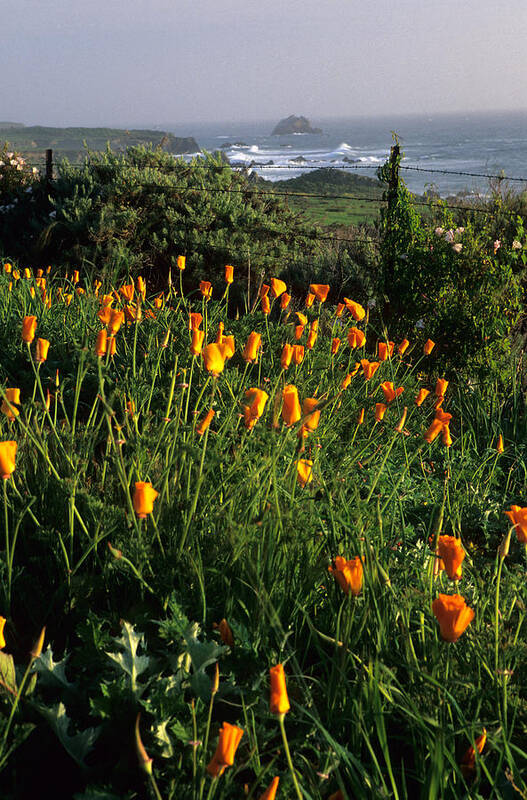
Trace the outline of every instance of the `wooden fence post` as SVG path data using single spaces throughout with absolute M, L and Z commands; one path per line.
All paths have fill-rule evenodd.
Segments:
M 48 188 L 53 180 L 53 149 L 46 149 L 45 177 L 47 182 Z

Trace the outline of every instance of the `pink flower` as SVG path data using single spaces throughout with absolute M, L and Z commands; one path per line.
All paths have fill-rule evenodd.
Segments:
M 496 254 L 497 250 L 501 247 L 501 241 L 498 239 L 494 241 L 493 246 L 494 250 L 494 254 Z

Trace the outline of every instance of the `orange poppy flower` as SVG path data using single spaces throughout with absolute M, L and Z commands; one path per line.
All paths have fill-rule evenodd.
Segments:
M 151 483 L 147 482 L 136 482 L 133 497 L 133 506 L 136 513 L 139 518 L 144 518 L 153 511 L 153 504 L 159 493 L 153 488 Z
M 305 326 L 301 324 L 295 326 L 295 332 L 294 330 L 295 336 L 295 340 L 299 340 L 302 336 L 304 331 Z
M 259 800 L 275 800 L 279 783 L 279 777 L 277 776 L 273 778 L 271 783 L 260 797 Z
M 228 285 L 233 283 L 233 266 L 231 265 L 225 265 L 225 281 Z
M 28 315 L 23 318 L 22 327 L 22 340 L 29 344 L 34 340 L 37 325 L 37 321 L 36 317 L 32 315 Z
M 384 395 L 386 403 L 391 403 L 395 398 L 400 396 L 404 392 L 404 387 L 399 387 L 395 390 L 393 383 L 389 381 L 385 381 L 380 385 Z
M 136 282 L 137 290 L 138 293 L 141 297 L 144 302 L 146 295 L 146 283 L 143 277 L 141 276 L 137 276 Z
M 365 316 L 366 312 L 362 305 L 358 303 L 347 298 L 344 298 L 344 302 L 347 308 L 350 312 L 353 317 L 356 321 L 361 321 Z
M 265 296 L 261 298 L 262 311 L 265 315 L 269 314 L 271 309 L 269 297 L 266 294 Z
M 403 356 L 410 344 L 409 340 L 405 338 L 401 342 L 398 347 L 398 351 L 401 356 Z
M 439 419 L 435 418 L 434 419 L 424 435 L 425 440 L 429 443 L 432 443 L 443 430 L 443 423 Z
M 129 303 L 133 300 L 135 289 L 133 283 L 127 285 L 123 285 L 119 290 L 119 293 L 123 295 L 123 296 Z
M 312 349 L 316 342 L 318 335 L 318 320 L 314 320 L 311 324 L 306 343 L 306 349 Z
M 177 259 L 177 268 L 181 271 L 185 270 L 186 262 L 186 257 L 184 256 L 178 256 Z
M 527 507 L 520 507 L 516 505 L 511 505 L 510 510 L 504 512 L 509 518 L 516 531 L 518 541 L 523 544 L 527 544 Z
M 46 361 L 50 344 L 49 340 L 38 338 L 37 341 L 35 357 L 36 362 L 39 363 Z
M 312 468 L 313 464 L 312 460 L 304 459 L 300 459 L 297 463 L 297 480 L 301 487 L 305 488 L 306 485 L 312 481 Z M 308 433 L 302 430 L 302 435 L 306 434 Z M 302 425 L 302 429 L 306 428 Z
M 381 421 L 383 418 L 388 406 L 383 403 L 376 403 L 375 408 L 375 417 L 376 421 Z
M 294 312 L 297 317 L 299 324 L 303 326 L 307 325 L 308 320 L 306 316 L 303 313 L 299 312 Z
M 377 370 L 380 365 L 380 362 L 371 362 L 366 359 L 362 359 L 360 363 L 362 367 L 364 376 L 366 380 L 371 379 Z
M 196 431 L 199 436 L 202 436 L 209 427 L 212 420 L 215 415 L 214 409 L 210 409 L 200 422 L 196 427 Z
M 336 306 L 335 316 L 339 318 L 342 316 L 345 307 L 346 307 L 344 303 L 338 303 L 337 308 Z
M 386 361 L 389 357 L 391 358 L 393 354 L 394 344 L 391 340 L 388 343 L 384 342 L 378 342 L 378 357 L 380 361 Z
M 428 339 L 425 343 L 423 349 L 423 351 L 425 355 L 429 355 L 432 351 L 435 345 L 434 341 L 430 339 Z
M 496 448 L 497 452 L 501 454 L 504 452 L 504 442 L 503 435 L 499 434 L 497 443 Z
M 349 330 L 347 336 L 349 344 L 351 348 L 362 347 L 366 341 L 366 337 L 364 332 L 354 327 Z
M 219 631 L 222 642 L 226 645 L 232 648 L 234 647 L 234 636 L 231 628 L 224 617 L 218 624 L 214 624 L 213 627 Z
M 192 339 L 190 348 L 192 355 L 196 356 L 200 354 L 202 350 L 203 343 L 205 335 L 204 331 L 195 328 L 192 332 Z
M 341 342 L 340 338 L 336 337 L 332 339 L 331 350 L 331 355 L 336 355 L 340 347 Z
M 203 319 L 202 314 L 198 312 L 191 312 L 189 319 L 189 330 L 195 330 L 199 329 Z
M 20 413 L 16 406 L 20 405 L 20 388 L 5 388 L 5 397 L 2 401 L 0 411 L 6 415 L 9 420 L 14 420 Z
M 360 593 L 363 581 L 363 568 L 362 559 L 358 556 L 351 560 L 347 560 L 340 555 L 335 558 L 335 566 L 330 566 L 328 569 L 334 576 L 345 594 L 352 593 L 355 597 Z
M 445 446 L 450 447 L 452 444 L 452 440 L 450 432 L 449 425 L 448 424 L 443 426 L 442 435 L 442 442 Z
M 289 293 L 284 292 L 281 297 L 280 300 L 280 308 L 285 311 L 288 307 L 290 303 L 291 299 L 291 295 L 287 294 Z
M 341 387 L 340 385 L 341 390 L 345 390 L 349 385 L 351 383 L 351 379 L 352 377 L 351 373 L 348 373 L 344 378 L 341 383 Z
M 108 330 L 110 335 L 115 335 L 120 328 L 124 320 L 124 316 L 125 316 L 123 311 L 111 310 L 110 318 L 108 326 Z
M 460 764 L 462 771 L 465 776 L 469 776 L 475 769 L 475 754 L 476 750 L 481 755 L 486 743 L 487 733 L 484 727 L 482 733 L 475 739 L 474 746 L 470 746 L 465 752 L 460 762 Z
M 297 388 L 293 385 L 286 385 L 282 392 L 283 405 L 282 406 L 282 416 L 284 421 L 287 426 L 290 426 L 298 421 L 302 417 Z
M 101 357 L 105 355 L 107 350 L 107 332 L 105 328 L 101 329 L 97 336 L 95 347 L 95 352 L 98 357 Z
M 298 366 L 303 362 L 305 350 L 303 345 L 293 345 L 293 352 L 292 359 L 295 365 Z
M 292 359 L 293 353 L 293 346 L 287 343 L 283 347 L 281 355 L 281 366 L 283 370 L 286 370 L 290 365 Z
M 245 392 L 245 398 L 247 402 L 243 407 L 245 425 L 249 430 L 254 426 L 259 418 L 263 415 L 269 395 L 264 391 L 258 388 L 251 388 Z
M 326 300 L 330 289 L 330 285 L 311 284 L 309 288 L 310 293 L 313 293 L 318 301 L 322 304 Z
M 273 298 L 277 298 L 281 295 L 286 291 L 287 286 L 285 282 L 279 279 L 275 278 L 271 278 L 271 295 Z
M 308 430 L 313 431 L 318 427 L 320 418 L 320 410 L 316 410 L 319 404 L 318 398 L 305 398 L 302 404 L 302 408 L 303 416 L 306 418 L 304 423 Z
M 403 413 L 400 420 L 395 428 L 396 431 L 400 433 L 403 431 L 406 420 L 407 414 L 407 407 L 404 407 Z
M 278 664 L 270 669 L 270 712 L 273 714 L 286 714 L 290 709 L 290 704 L 288 698 L 284 669 L 282 664 Z
M 365 416 L 365 410 L 363 407 L 359 413 L 357 420 L 357 425 L 359 425 L 363 424 Z
M 305 304 L 306 308 L 310 308 L 313 304 L 315 299 L 315 294 L 310 292 L 309 292 L 306 297 Z
M 437 555 L 442 561 L 445 569 L 450 580 L 459 580 L 462 576 L 462 563 L 466 555 L 460 539 L 453 536 L 442 535 L 438 537 Z
M 436 383 L 435 390 L 435 395 L 439 398 L 443 398 L 449 383 L 446 379 L 438 378 Z
M 464 598 L 458 594 L 451 595 L 439 594 L 432 604 L 432 609 L 435 616 L 439 623 L 441 637 L 448 642 L 456 642 L 472 621 L 475 615 L 473 609 L 467 606 Z
M 207 766 L 207 770 L 212 777 L 217 777 L 221 776 L 225 768 L 233 765 L 235 754 L 244 732 L 243 729 L 231 724 L 224 722 L 219 732 L 219 739 L 215 754 Z
M 426 388 L 421 388 L 419 391 L 415 401 L 417 406 L 421 406 L 424 401 L 429 394 L 430 394 L 429 390 L 425 389 Z
M 234 335 L 223 335 L 223 340 L 221 346 L 223 355 L 225 359 L 229 359 L 234 355 L 235 351 L 235 339 Z
M 4 628 L 7 621 L 3 616 L 0 616 L 0 649 L 3 649 L 5 647 L 6 643 L 4 635 Z
M 211 299 L 212 295 L 212 284 L 208 281 L 201 280 L 199 285 L 200 291 L 202 295 L 207 301 Z
M 212 375 L 216 377 L 223 371 L 225 364 L 225 357 L 220 346 L 214 343 L 212 343 L 207 345 L 202 349 L 201 354 L 207 371 L 212 373 Z M 194 333 L 199 333 L 195 331 Z
M 17 442 L 13 441 L 2 441 L 0 444 L 0 475 L 5 480 L 9 479 L 12 473 L 15 469 L 15 461 L 17 449 Z
M 249 336 L 246 344 L 242 354 L 243 357 L 246 362 L 254 362 L 257 358 L 258 354 L 261 344 L 261 335 L 258 333 L 253 331 Z

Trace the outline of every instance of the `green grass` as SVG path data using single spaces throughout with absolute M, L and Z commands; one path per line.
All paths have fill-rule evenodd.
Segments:
M 378 342 L 388 335 L 374 315 L 359 323 L 325 305 L 300 310 L 319 323 L 317 341 L 299 366 L 280 367 L 283 343 L 294 342 L 294 314 L 281 313 L 275 301 L 270 316 L 257 309 L 230 319 L 226 286 L 216 283 L 210 304 L 196 290 L 184 297 L 167 288 L 161 309 L 147 292 L 140 323 L 125 323 L 116 335 L 117 355 L 98 358 L 94 351 L 100 305 L 90 285 L 81 295 L 60 272 L 48 278 L 49 310 L 33 278 L 9 285 L 10 275 L 0 275 L 1 386 L 21 388 L 20 414 L 11 422 L 2 414 L 0 439 L 17 441 L 16 467 L 4 488 L 1 613 L 7 618 L 0 668 L 0 755 L 4 798 L 25 797 L 49 779 L 70 797 L 131 798 L 157 792 L 164 798 L 218 798 L 259 797 L 275 775 L 281 776 L 277 797 L 324 800 L 339 789 L 345 798 L 508 798 L 525 791 L 527 708 L 525 551 L 513 535 L 509 556 L 501 564 L 497 548 L 510 526 L 503 510 L 523 503 L 526 476 L 524 400 L 516 383 L 497 395 L 451 379 L 443 407 L 452 414 L 452 448 L 423 439 L 435 413 L 436 353 L 422 355 L 426 330 L 407 331 L 412 344 L 403 359 L 395 352 L 367 382 L 360 368 L 344 390 L 340 384 L 361 357 L 374 360 Z M 236 351 L 217 378 L 207 372 L 203 358 L 190 355 L 189 310 L 202 312 L 206 342 L 214 342 L 220 320 L 236 342 Z M 430 605 L 438 594 L 460 592 L 476 615 L 456 644 L 443 641 Z M 296 385 L 300 399 L 319 397 L 320 423 L 305 439 L 298 436 L 303 417 L 287 428 L 281 411 L 283 386 Z M 438 535 L 459 535 L 466 554 L 460 582 L 433 573 Z M 284 719 L 290 763 L 278 721 L 269 711 L 269 667 L 284 663 L 291 708 Z M 245 731 L 232 764 L 214 781 L 207 772 L 224 721 Z M 338 556 L 363 558 L 364 582 L 358 596 L 344 595 L 328 568 Z M 38 335 L 51 341 L 47 362 L 35 365 L 34 352 L 20 341 L 22 318 L 36 315 Z M 244 426 L 245 392 L 254 386 L 266 391 L 269 400 L 252 430 Z M 134 484 L 149 481 L 159 494 L 144 520 L 134 512 Z M 373 415 L 383 380 L 405 388 L 378 423 Z M 485 727 L 488 744 L 470 772 L 461 770 L 462 755 Z M 153 763 L 153 778 L 139 770 L 134 735 L 138 712 L 140 736 Z M 243 349 L 251 330 L 262 334 L 262 351 L 254 364 L 244 361 Z M 357 324 L 367 335 L 365 350 L 351 351 L 346 331 Z M 27 655 L 43 624 L 47 626 L 44 654 L 32 663 Z M 296 477 L 299 458 L 313 461 L 312 480 L 303 489 Z M 234 647 L 225 646 L 215 626 L 226 618 L 234 634 Z M 421 408 L 413 402 L 421 385 L 433 390 Z M 196 425 L 211 408 L 216 413 L 202 436 Z M 210 694 L 216 662 L 219 666 L 219 692 Z M 405 405 L 409 409 L 403 432 L 395 430 Z M 500 431 L 507 445 L 502 456 L 494 448 Z M 28 662 L 37 678 L 21 683 Z M 343 341 L 336 355 L 329 354 L 334 336 Z M 57 293 L 73 295 L 68 306 Z

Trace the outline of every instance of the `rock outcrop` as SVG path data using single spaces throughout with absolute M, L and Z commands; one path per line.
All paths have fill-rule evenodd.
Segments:
M 313 128 L 310 122 L 306 117 L 293 115 L 281 120 L 275 127 L 271 135 L 288 135 L 297 133 L 316 134 L 321 134 L 323 131 L 319 128 Z

